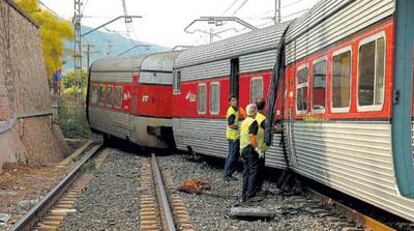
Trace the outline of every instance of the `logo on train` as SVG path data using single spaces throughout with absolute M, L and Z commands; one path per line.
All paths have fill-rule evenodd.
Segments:
M 189 101 L 190 102 L 195 102 L 197 97 L 197 96 L 190 91 L 189 91 L 186 96 L 185 99 Z

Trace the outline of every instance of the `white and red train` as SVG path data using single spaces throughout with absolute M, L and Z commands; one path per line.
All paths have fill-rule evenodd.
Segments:
M 414 222 L 414 158 L 412 150 L 414 103 L 413 85 L 414 53 L 414 0 L 322 0 L 303 16 L 293 21 L 261 29 L 213 43 L 177 52 L 169 52 L 133 58 L 106 59 L 98 60 L 90 67 L 88 99 L 88 116 L 91 128 L 98 132 L 128 140 L 147 147 L 187 149 L 191 147 L 195 152 L 224 158 L 227 154 L 227 142 L 225 138 L 227 98 L 230 93 L 237 94 L 242 108 L 259 97 L 267 98 L 272 110 L 267 110 L 268 118 L 275 118 L 284 124 L 283 135 L 273 134 L 273 143 L 266 155 L 266 165 L 275 168 L 289 168 L 300 174 L 392 213 Z M 283 57 L 283 65 L 275 65 L 278 57 Z

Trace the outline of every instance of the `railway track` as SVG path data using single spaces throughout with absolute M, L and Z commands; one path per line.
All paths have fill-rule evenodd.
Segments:
M 75 211 L 72 208 L 83 188 L 87 185 L 91 178 L 91 174 L 82 174 L 82 170 L 87 162 L 101 150 L 103 144 L 91 144 L 90 149 L 84 153 L 82 157 L 74 167 L 60 183 L 54 188 L 35 206 L 30 210 L 10 229 L 11 231 L 26 230 L 58 230 L 61 223 L 67 214 Z M 95 161 L 96 165 L 100 165 L 106 157 L 105 155 L 99 155 Z
M 186 173 L 172 171 L 173 162 L 168 161 L 168 165 L 158 166 L 158 159 L 153 153 L 150 157 L 142 157 L 140 167 L 139 182 L 141 190 L 138 202 L 138 230 L 147 231 L 158 230 L 173 231 L 177 230 L 190 231 L 195 230 L 195 226 L 191 225 L 186 204 L 194 208 L 194 201 L 197 205 L 198 199 L 204 197 L 201 201 L 220 199 L 201 195 L 186 198 L 185 202 L 176 191 L 176 185 L 172 177 Z M 92 145 L 71 172 L 36 206 L 29 211 L 11 230 L 59 230 L 62 226 L 64 220 L 67 215 L 76 211 L 73 206 L 93 177 L 90 173 L 81 173 L 83 167 L 93 156 L 95 164 L 99 167 L 111 152 L 103 151 L 97 155 L 102 149 L 102 145 Z M 276 223 L 283 221 L 287 223 L 297 222 L 294 218 L 295 214 L 303 214 L 300 216 L 308 216 L 318 222 L 328 222 L 336 225 L 330 227 L 341 227 L 341 231 L 368 231 L 373 230 L 390 231 L 397 230 L 382 223 L 354 209 L 348 207 L 314 190 L 306 189 L 306 197 L 300 196 L 291 196 L 288 203 L 282 204 L 276 200 L 269 199 L 265 203 L 274 208 L 277 215 Z M 239 221 L 223 216 L 223 222 L 231 222 L 236 228 Z M 190 210 L 195 221 L 202 219 L 203 215 L 195 213 Z M 217 193 L 226 195 L 226 192 L 220 192 L 227 187 L 217 187 Z M 208 212 L 212 214 L 224 214 L 225 212 L 217 210 Z M 216 227 L 221 225 L 216 220 L 212 225 Z M 199 204 L 196 209 L 203 208 L 204 204 Z M 271 222 L 267 228 L 272 227 Z M 235 192 L 239 190 L 237 185 Z
M 183 202 L 178 194 L 166 192 L 171 190 L 173 186 L 171 176 L 168 176 L 164 179 L 163 179 L 155 154 L 152 154 L 150 159 L 146 159 L 142 165 L 141 174 L 141 186 L 146 188 L 146 191 L 142 194 L 140 204 L 140 230 L 145 231 L 159 230 L 170 231 L 180 230 L 187 231 L 196 230 L 189 222 L 187 211 Z M 164 182 L 169 186 L 165 186 Z

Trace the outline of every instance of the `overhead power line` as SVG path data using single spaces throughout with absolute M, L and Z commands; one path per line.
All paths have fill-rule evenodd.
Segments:
M 234 16 L 239 10 L 243 8 L 248 1 L 249 0 L 246 0 L 241 4 L 240 5 L 233 13 Z
M 46 4 L 39 0 L 39 4 L 53 14 L 53 15 L 61 20 L 65 20 L 65 19 L 53 10 L 46 5 Z
M 229 5 L 231 6 L 227 7 L 227 9 L 221 14 L 223 15 L 227 13 L 238 1 L 239 0 L 235 0 L 232 2 L 233 3 Z

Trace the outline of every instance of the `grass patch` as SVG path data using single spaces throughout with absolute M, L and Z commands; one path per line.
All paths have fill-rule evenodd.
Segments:
M 65 138 L 71 138 L 77 138 L 75 139 L 83 138 L 87 139 L 92 137 L 92 133 L 90 130 L 88 122 L 86 116 L 86 108 L 83 106 L 78 106 L 74 103 L 75 101 L 74 97 L 66 96 L 60 99 L 58 111 L 59 111 L 59 125 Z
M 80 171 L 83 173 L 91 173 L 96 169 L 96 165 L 95 160 L 89 160 L 89 161 L 80 167 Z

